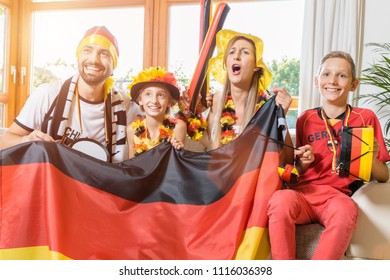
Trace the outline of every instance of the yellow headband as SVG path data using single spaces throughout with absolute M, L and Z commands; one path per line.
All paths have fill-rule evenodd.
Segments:
M 258 86 L 259 90 L 263 90 L 267 89 L 270 84 L 272 80 L 272 75 L 264 63 L 262 58 L 263 48 L 263 41 L 259 38 L 250 34 L 246 34 L 237 32 L 230 30 L 225 29 L 218 32 L 216 36 L 216 45 L 218 53 L 215 57 L 211 58 L 209 62 L 209 68 L 213 76 L 219 83 L 224 84 L 226 77 L 226 70 L 224 66 L 224 58 L 227 47 L 229 43 L 233 38 L 241 36 L 253 41 L 256 51 L 256 66 L 263 68 L 263 74 L 259 80 Z

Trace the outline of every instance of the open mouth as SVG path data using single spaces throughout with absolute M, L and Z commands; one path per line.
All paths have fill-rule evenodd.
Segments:
M 232 67 L 233 74 L 236 74 L 240 72 L 241 68 L 242 67 L 236 64 L 235 63 Z
M 87 64 L 86 66 L 85 64 L 85 68 L 90 71 L 101 71 L 102 68 L 104 68 L 100 65 L 94 64 Z

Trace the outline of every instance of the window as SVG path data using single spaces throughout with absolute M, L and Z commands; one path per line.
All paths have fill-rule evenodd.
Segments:
M 298 96 L 299 72 L 299 60 L 301 52 L 303 22 L 304 0 L 296 0 L 274 1 L 270 0 L 268 1 L 242 1 L 238 2 L 226 1 L 230 8 L 223 26 L 224 29 L 230 29 L 241 32 L 255 35 L 261 38 L 264 43 L 264 48 L 263 57 L 264 61 L 274 74 L 274 79 L 279 85 L 285 87 L 293 96 Z M 200 17 L 193 14 L 200 15 L 200 7 L 197 2 L 196 4 L 178 5 L 171 5 L 169 13 L 170 17 L 169 28 L 169 44 L 168 63 L 170 70 L 175 69 L 187 79 L 191 78 L 197 62 L 199 50 L 199 27 Z M 297 105 L 289 111 L 287 118 L 289 128 L 295 128 L 295 124 L 297 116 Z
M 4 90 L 5 84 L 5 54 L 6 48 L 5 50 L 6 36 L 6 17 L 7 9 L 4 7 L 0 7 L 0 36 L 1 40 L 0 47 L 0 94 L 4 93 L 5 89 Z
M 133 72 L 137 72 L 149 63 L 148 58 L 152 59 L 151 48 L 152 42 L 150 33 L 143 30 L 153 30 L 151 20 L 154 14 L 144 12 L 153 10 L 156 1 L 136 0 L 124 0 L 96 1 L 74 0 L 61 1 L 53 0 L 0 0 L 0 8 L 5 7 L 0 15 L 2 21 L 6 22 L 6 34 L 1 42 L 5 43 L 7 67 L 3 69 L 6 75 L 2 77 L 2 82 L 5 82 L 6 93 L 0 93 L 0 108 L 4 113 L 0 115 L 0 123 L 5 127 L 9 127 L 21 109 L 32 90 L 41 82 L 66 79 L 75 72 L 77 45 L 87 29 L 96 25 L 106 25 L 118 40 L 120 50 L 118 66 L 114 73 L 118 87 L 124 88 Z M 12 75 L 11 66 L 16 74 Z M 7 14 L 2 13 L 5 9 Z
M 9 61 L 0 61 L 1 64 L 15 65 L 17 72 L 15 84 L 11 83 L 10 67 L 1 69 L 0 79 L 6 89 L 6 94 L 0 93 L 0 110 L 6 111 L 6 119 L 0 114 L 0 120 L 6 127 L 10 125 L 22 107 L 32 89 L 42 82 L 67 78 L 75 72 L 76 62 L 75 52 L 79 41 L 87 29 L 95 25 L 106 25 L 118 39 L 120 55 L 117 68 L 114 73 L 119 88 L 124 89 L 133 75 L 145 67 L 154 66 L 167 66 L 170 70 L 175 69 L 182 71 L 181 75 L 189 80 L 193 73 L 199 55 L 199 23 L 200 5 L 198 0 L 125 0 L 95 1 L 73 0 L 62 1 L 52 0 L 6 0 L 12 6 L 1 9 L 0 26 L 8 25 L 8 38 L 1 31 L 0 36 L 5 36 L 5 46 L 0 47 L 0 59 L 4 59 L 4 48 L 12 53 L 5 56 Z M 230 11 L 227 16 L 224 27 L 259 36 L 265 42 L 264 60 L 271 67 L 272 60 L 281 61 L 285 57 L 289 59 L 296 58 L 299 64 L 304 0 L 229 0 Z M 15 16 L 10 24 L 4 12 L 11 10 Z M 213 0 L 214 4 L 221 1 Z M 298 74 L 295 80 L 299 80 Z
M 6 95 L 6 70 L 7 66 L 6 57 L 6 47 L 7 39 L 6 41 L 7 35 L 6 31 L 7 23 L 7 8 L 5 7 L 1 7 L 0 5 L 0 39 L 1 37 L 0 44 L 0 98 L 6 98 L 5 93 Z M 0 104 L 0 128 L 4 126 L 3 119 L 4 119 L 5 109 L 5 104 L 1 103 Z
M 143 44 L 144 32 L 143 28 L 135 28 L 135 27 L 144 25 L 144 7 L 140 8 L 100 9 L 34 12 L 33 20 L 33 47 L 31 77 L 31 87 L 34 88 L 44 82 L 67 79 L 75 73 L 77 68 L 76 51 L 79 42 L 89 28 L 99 25 L 104 25 L 111 31 L 118 41 L 119 51 L 118 65 L 114 72 L 117 87 L 122 90 L 125 90 L 131 76 L 142 70 L 143 64 Z

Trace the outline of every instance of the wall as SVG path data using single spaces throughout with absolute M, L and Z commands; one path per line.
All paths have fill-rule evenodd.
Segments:
M 365 0 L 365 11 L 364 34 L 364 44 L 374 42 L 382 42 L 390 43 L 390 29 L 388 28 L 390 25 L 390 19 L 389 15 L 390 7 L 390 1 L 386 0 Z M 376 56 L 372 51 L 372 47 L 363 47 L 362 68 L 363 69 L 367 67 L 374 62 Z M 360 85 L 359 93 L 366 94 L 377 90 L 368 86 Z M 369 107 L 375 110 L 373 106 L 360 102 L 358 106 L 365 107 Z M 383 127 L 385 121 L 381 119 L 382 127 Z M 388 134 L 387 137 L 390 137 Z

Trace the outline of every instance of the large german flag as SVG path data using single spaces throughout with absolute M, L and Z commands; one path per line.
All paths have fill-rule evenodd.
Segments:
M 244 259 L 267 258 L 269 252 L 266 209 L 269 196 L 281 186 L 277 168 L 280 146 L 266 136 L 277 138 L 279 134 L 275 102 L 271 98 L 256 114 L 240 137 L 219 149 L 203 153 L 175 150 L 169 143 L 165 143 L 137 157 L 119 164 L 106 163 L 56 143 L 34 142 L 23 144 L 1 151 L 0 222 L 0 259 Z

